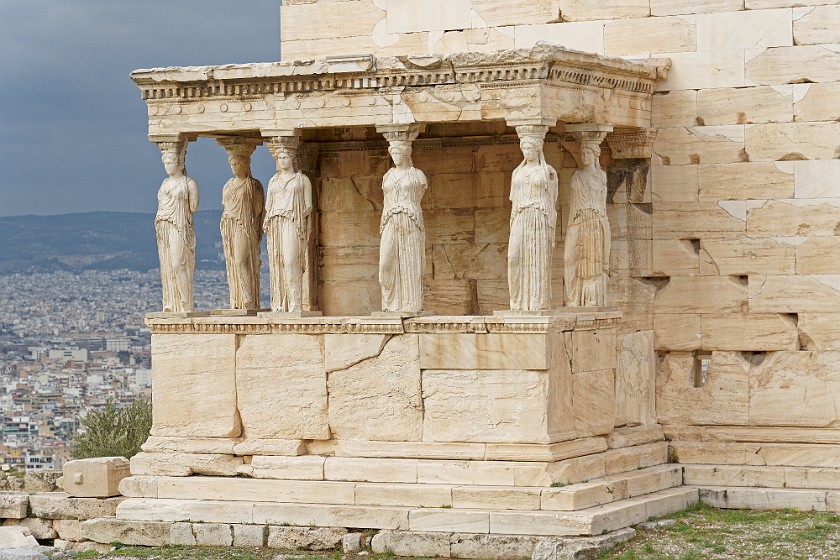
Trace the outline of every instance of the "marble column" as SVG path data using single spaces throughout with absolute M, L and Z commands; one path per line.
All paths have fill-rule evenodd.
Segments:
M 384 196 L 383 211 L 380 223 L 380 242 L 379 279 L 381 290 L 382 311 L 386 313 L 405 314 L 420 314 L 423 309 L 423 280 L 425 268 L 425 228 L 421 203 L 428 186 L 425 174 L 412 165 L 412 144 L 424 127 L 416 124 L 377 125 L 377 131 L 383 134 L 390 144 L 388 150 L 394 165 L 384 176 L 382 185 Z
M 164 179 L 158 192 L 158 208 L 155 220 L 155 228 L 159 255 L 163 302 L 163 311 L 173 313 L 190 313 L 194 311 L 193 285 L 195 266 L 196 239 L 193 223 L 193 214 L 198 210 L 199 194 L 197 183 L 186 174 L 185 160 L 187 145 L 192 138 L 182 135 L 150 136 L 150 140 L 157 143 L 162 155 L 162 161 L 168 177 Z
M 566 130 L 576 142 L 577 153 L 573 153 L 580 167 L 572 176 L 569 195 L 570 206 L 569 221 L 565 236 L 564 255 L 564 273 L 566 305 L 570 307 L 602 307 L 607 305 L 607 279 L 609 275 L 609 267 L 611 243 L 611 231 L 606 209 L 607 199 L 607 174 L 600 166 L 601 144 L 612 126 L 607 124 L 568 124 Z
M 277 171 L 270 181 L 267 189 L 264 224 L 263 230 L 266 236 L 270 273 L 271 311 L 276 312 L 304 314 L 304 275 L 310 268 L 310 240 L 312 228 L 313 199 L 311 180 L 296 168 L 300 143 L 300 130 L 290 131 L 275 131 L 269 134 L 268 147 L 275 159 Z
M 515 127 L 524 159 L 512 173 L 510 195 L 511 204 L 510 233 L 508 248 L 508 277 L 511 311 L 531 313 L 550 310 L 552 297 L 551 263 L 556 241 L 558 175 L 555 169 L 546 163 L 543 147 L 546 134 L 555 121 L 546 119 L 509 120 L 508 124 Z
M 225 182 L 222 195 L 223 211 L 220 224 L 230 296 L 230 308 L 234 310 L 259 310 L 260 290 L 260 253 L 265 205 L 265 197 L 262 184 L 251 175 L 251 157 L 257 146 L 262 144 L 262 140 L 256 139 L 235 137 L 218 139 L 217 143 L 225 148 L 234 177 Z

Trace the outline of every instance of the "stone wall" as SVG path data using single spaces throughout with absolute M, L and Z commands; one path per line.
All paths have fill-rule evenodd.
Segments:
M 670 74 L 654 97 L 652 126 L 658 129 L 650 177 L 651 253 L 646 269 L 611 278 L 613 297 L 638 329 L 653 328 L 659 360 L 657 382 L 659 419 L 675 433 L 680 426 L 740 426 L 761 431 L 770 426 L 834 430 L 840 422 L 837 359 L 840 303 L 840 186 L 838 105 L 830 101 L 840 90 L 840 2 L 828 0 L 515 0 L 446 0 L 447 11 L 408 0 L 286 0 L 281 12 L 283 56 L 285 60 L 360 52 L 379 54 L 437 53 L 531 47 L 538 39 L 555 42 L 572 49 L 631 58 L 666 57 L 674 61 Z M 455 167 L 447 170 L 431 152 L 417 154 L 417 166 L 432 174 L 428 224 L 432 269 L 429 307 L 449 312 L 486 312 L 504 303 L 503 281 L 479 276 L 502 266 L 506 197 L 499 191 L 507 186 L 516 146 L 488 158 L 491 149 L 446 150 Z M 376 202 L 370 194 L 354 201 L 371 215 L 364 222 L 370 244 L 376 236 Z M 476 216 L 488 210 L 497 224 L 484 245 Z M 384 151 L 355 175 L 380 175 L 387 164 Z M 630 254 L 627 244 L 615 243 L 612 260 L 619 271 Z M 447 173 L 467 189 L 441 190 Z M 457 206 L 478 202 L 475 215 L 459 216 Z M 365 304 L 369 309 L 376 300 L 376 290 L 366 286 Z M 463 172 L 476 165 L 478 191 Z M 459 297 L 434 301 L 445 286 Z M 375 267 L 374 251 L 359 266 Z M 811 441 L 810 431 L 787 437 Z M 325 296 L 325 310 L 332 313 L 335 305 Z M 358 187 L 374 190 L 377 179 Z M 619 232 L 622 218 L 611 216 Z M 706 376 L 698 371 L 706 359 Z M 548 157 L 557 166 L 557 153 Z

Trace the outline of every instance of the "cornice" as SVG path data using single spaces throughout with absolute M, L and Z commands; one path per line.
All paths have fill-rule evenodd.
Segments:
M 542 43 L 533 48 L 485 53 L 458 53 L 440 57 L 376 57 L 370 55 L 319 60 L 194 67 L 177 67 L 137 70 L 130 75 L 141 91 L 143 100 L 191 101 L 212 98 L 254 99 L 268 95 L 306 94 L 320 92 L 350 92 L 376 89 L 476 84 L 510 86 L 539 82 L 554 85 L 584 86 L 622 90 L 632 93 L 652 94 L 657 80 L 666 74 L 669 61 L 643 64 L 570 50 Z

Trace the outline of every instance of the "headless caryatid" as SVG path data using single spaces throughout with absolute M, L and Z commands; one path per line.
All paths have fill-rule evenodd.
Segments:
M 570 187 L 570 205 L 569 224 L 566 232 L 564 254 L 566 306 L 606 306 L 607 280 L 609 265 L 611 234 L 606 212 L 607 182 L 606 172 L 601 169 L 599 163 L 600 149 L 598 141 L 582 141 L 580 149 L 580 167 L 572 176 Z
M 269 147 L 275 159 L 277 172 L 270 180 L 267 193 L 264 227 L 266 237 L 270 269 L 271 309 L 276 312 L 302 312 L 302 280 L 307 264 L 307 249 L 311 227 L 312 197 L 311 181 L 301 171 L 295 171 L 293 163 L 298 149 L 298 139 L 294 137 L 278 137 L 270 142 Z
M 514 311 L 541 311 L 550 309 L 552 296 L 551 285 L 551 264 L 554 247 L 557 217 L 556 204 L 558 193 L 558 177 L 555 169 L 546 163 L 543 152 L 544 137 L 548 126 L 517 126 L 524 160 L 512 173 L 510 199 L 512 203 L 508 252 L 508 275 L 510 295 L 510 308 Z
M 219 143 L 225 147 L 234 176 L 225 183 L 222 194 L 223 208 L 220 226 L 225 256 L 227 276 L 230 293 L 230 309 L 254 310 L 259 308 L 260 258 L 260 244 L 262 236 L 262 225 L 264 213 L 264 196 L 262 184 L 251 176 L 250 166 L 251 156 L 256 146 L 256 143 L 246 143 L 235 140 L 224 140 Z
M 383 212 L 380 223 L 380 247 L 379 278 L 381 289 L 382 311 L 392 313 L 420 313 L 423 307 L 423 286 L 422 281 L 425 268 L 425 230 L 421 202 L 428 186 L 427 180 L 423 172 L 413 167 L 411 156 L 412 142 L 419 132 L 414 131 L 385 132 L 390 144 L 388 151 L 395 165 L 384 175 L 382 185 L 384 196 Z
M 162 160 L 168 176 L 163 182 L 158 193 L 158 209 L 155 220 L 155 227 L 159 254 L 164 312 L 194 312 L 193 287 L 196 242 L 193 222 L 193 215 L 199 205 L 199 195 L 197 183 L 186 175 L 185 164 L 186 141 L 158 142 L 162 155 Z

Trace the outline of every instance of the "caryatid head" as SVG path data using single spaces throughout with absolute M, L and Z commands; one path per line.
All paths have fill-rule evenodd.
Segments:
M 246 178 L 250 176 L 251 157 L 255 149 L 255 145 L 241 144 L 231 144 L 225 146 L 228 156 L 229 163 L 234 176 L 240 179 Z
M 520 141 L 520 148 L 526 162 L 542 162 L 543 158 L 543 154 L 544 140 L 542 135 L 524 135 Z
M 601 152 L 600 143 L 593 141 L 582 141 L 580 147 L 580 159 L 581 163 L 585 168 L 594 165 L 599 168 L 599 159 Z
M 277 172 L 282 172 L 295 171 L 295 162 L 298 156 L 299 139 L 296 137 L 276 137 L 269 142 L 268 146 L 271 153 L 275 160 Z
M 414 166 L 411 158 L 412 150 L 412 144 L 410 141 L 394 140 L 389 142 L 388 152 L 396 167 L 402 166 L 405 161 L 410 166 Z
M 186 173 L 185 162 L 186 142 L 180 141 L 174 142 L 159 142 L 158 145 L 161 151 L 161 159 L 167 174 L 171 177 Z

